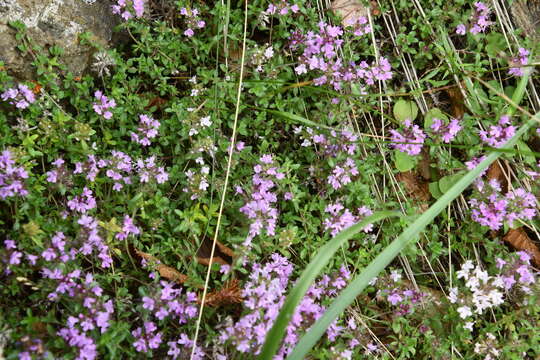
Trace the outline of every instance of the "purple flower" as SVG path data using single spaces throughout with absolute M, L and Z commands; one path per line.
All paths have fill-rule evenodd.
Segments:
M 31 104 L 35 102 L 35 98 L 34 94 L 26 85 L 22 84 L 18 84 L 17 88 L 12 88 L 7 90 L 0 95 L 0 98 L 4 101 L 8 101 L 11 105 L 15 105 L 16 108 L 23 109 L 27 108 Z
M 202 20 L 200 20 L 199 15 L 199 10 L 195 8 L 189 9 L 184 7 L 180 9 L 180 15 L 184 16 L 186 21 L 187 29 L 182 33 L 188 37 L 192 37 L 195 33 L 193 29 L 201 29 L 205 27 L 206 23 Z
M 513 137 L 516 131 L 516 127 L 510 124 L 510 118 L 508 115 L 500 116 L 500 119 L 497 126 L 491 125 L 488 131 L 482 130 L 479 133 L 481 140 L 487 144 L 493 147 L 499 148 L 503 146 L 509 139 Z
M 524 66 L 528 64 L 528 55 L 530 54 L 528 50 L 524 48 L 519 48 L 518 52 L 518 56 L 511 59 L 510 62 L 511 67 L 510 67 L 509 71 L 509 75 L 517 76 L 520 77 L 524 75 L 523 66 Z
M 138 133 L 131 132 L 131 139 L 136 142 L 144 146 L 149 146 L 151 143 L 151 139 L 155 138 L 158 134 L 158 129 L 160 125 L 159 121 L 155 120 L 151 117 L 147 115 L 141 114 L 143 115 L 139 115 L 140 125 L 137 129 Z
M 403 134 L 395 130 L 390 130 L 392 146 L 401 152 L 407 153 L 412 156 L 420 154 L 426 136 L 424 132 L 419 128 L 419 126 L 412 123 L 411 120 L 408 119 L 404 121 L 404 129 Z
M 451 119 L 448 125 L 443 125 L 443 121 L 437 118 L 433 118 L 433 122 L 430 128 L 433 130 L 434 134 L 440 136 L 444 143 L 450 143 L 454 139 L 457 134 L 463 127 L 459 124 L 459 120 L 455 119 Z
M 69 200 L 67 204 L 70 210 L 79 212 L 83 214 L 92 209 L 96 207 L 96 201 L 93 196 L 92 191 L 85 187 L 81 195 L 79 196 L 75 196 L 73 199 Z
M 12 158 L 12 153 L 8 150 L 4 150 L 0 155 L 0 199 L 4 199 L 15 196 L 25 196 L 29 193 L 24 187 L 24 179 L 28 178 L 28 174 L 23 167 L 16 167 L 15 162 Z
M 107 120 L 111 118 L 113 114 L 109 109 L 116 107 L 116 103 L 114 99 L 109 100 L 107 96 L 103 95 L 103 92 L 97 90 L 94 95 L 97 101 L 93 103 L 93 108 L 96 113 L 103 116 Z

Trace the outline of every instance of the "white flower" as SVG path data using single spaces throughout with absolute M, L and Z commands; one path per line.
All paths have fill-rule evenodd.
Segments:
M 188 80 L 190 81 L 188 82 L 195 84 L 196 82 L 196 75 L 194 76 Z
M 451 303 L 456 303 L 458 299 L 457 294 L 458 296 L 458 289 L 455 287 L 451 288 L 450 287 L 449 294 L 448 298 Z
M 501 277 L 500 275 L 495 277 L 492 283 L 493 285 L 499 288 L 503 288 L 505 287 L 504 282 L 502 276 Z
M 190 128 L 189 135 L 190 136 L 192 136 L 198 134 L 198 130 L 197 130 L 193 128 L 191 130 Z
M 207 189 L 209 185 L 207 181 L 203 179 L 200 183 L 199 186 L 199 190 L 201 190 L 205 191 Z
M 487 271 L 482 271 L 478 266 L 475 270 L 475 276 L 484 283 L 484 284 L 488 282 L 489 278 Z
M 271 46 L 267 48 L 264 53 L 264 56 L 268 59 L 272 58 L 274 54 L 274 51 L 272 46 Z
M 473 291 L 478 288 L 479 284 L 479 279 L 476 277 L 472 277 L 467 280 L 466 285 L 469 289 L 473 290 Z
M 390 275 L 390 277 L 394 282 L 398 282 L 402 277 L 402 276 L 397 270 L 393 270 Z
M 470 316 L 472 316 L 472 312 L 470 308 L 471 307 L 466 306 L 462 306 L 457 309 L 457 311 L 462 319 L 464 319 Z
M 212 123 L 210 119 L 210 116 L 208 116 L 201 118 L 200 121 L 201 126 L 203 126 L 207 127 L 211 125 Z
M 198 157 L 195 161 L 197 163 L 203 165 L 204 163 L 204 161 L 202 157 Z
M 295 72 L 299 75 L 302 74 L 307 73 L 307 69 L 305 65 L 306 64 L 301 64 L 295 68 Z
M 208 175 L 210 170 L 208 166 L 205 166 L 201 168 L 201 173 Z
M 504 303 L 503 294 L 503 293 L 497 290 L 492 290 L 489 294 L 490 299 L 493 306 L 497 306 L 502 304 Z
M 198 95 L 199 94 L 199 90 L 197 89 L 192 89 L 191 92 L 191 96 L 193 97 Z
M 470 321 L 471 322 L 466 322 L 463 327 L 465 329 L 471 331 L 473 331 L 474 322 Z

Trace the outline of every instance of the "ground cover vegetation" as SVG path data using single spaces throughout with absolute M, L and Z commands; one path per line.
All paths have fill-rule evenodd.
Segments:
M 538 74 L 539 39 L 515 7 L 537 7 L 537 1 L 403 0 L 377 1 L 285 1 L 211 2 L 119 0 L 110 7 L 123 21 L 116 30 L 128 40 L 113 49 L 104 49 L 85 33 L 79 40 L 96 48 L 90 72 L 76 77 L 61 64 L 62 48 L 37 48 L 22 23 L 14 22 L 21 55 L 34 65 L 34 81 L 17 81 L 3 65 L 0 71 L 0 359 L 239 359 L 243 358 L 382 359 L 537 359 L 540 355 L 540 288 L 537 278 L 540 264 L 538 206 L 540 161 Z

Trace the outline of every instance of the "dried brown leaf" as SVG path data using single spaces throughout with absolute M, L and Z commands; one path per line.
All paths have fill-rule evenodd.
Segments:
M 489 167 L 487 173 L 487 178 L 488 180 L 492 180 L 494 179 L 498 181 L 501 186 L 502 192 L 506 193 L 508 189 L 508 184 L 506 176 L 505 176 L 499 161 L 494 161 Z
M 216 242 L 216 246 L 212 263 L 216 263 L 222 265 L 231 265 L 235 257 L 235 254 L 232 249 L 223 244 L 218 240 Z M 197 252 L 196 257 L 197 262 L 203 265 L 207 265 L 209 264 L 212 245 L 213 240 L 209 238 L 204 238 L 202 243 Z
M 236 304 L 241 303 L 243 299 L 242 295 L 242 291 L 239 286 L 239 282 L 237 279 L 233 279 L 225 283 L 221 289 L 211 292 L 206 296 L 205 305 L 215 307 L 232 304 Z
M 189 278 L 186 275 L 182 274 L 175 269 L 169 266 L 162 264 L 159 259 L 149 254 L 143 252 L 139 250 L 135 249 L 136 254 L 146 260 L 152 262 L 156 263 L 156 270 L 159 272 L 160 276 L 169 280 L 182 284 L 186 282 Z
M 369 9 L 365 6 L 358 0 L 334 0 L 331 5 L 331 10 L 342 18 L 342 25 L 346 26 L 352 23 L 356 23 L 357 20 L 362 17 L 367 17 Z
M 535 243 L 530 238 L 522 227 L 515 229 L 510 229 L 504 237 L 503 239 L 511 245 L 516 249 L 521 251 L 525 251 L 529 253 L 535 266 L 540 267 L 540 251 Z
M 450 99 L 451 107 L 450 112 L 453 118 L 461 119 L 466 111 L 465 103 L 464 100 L 463 95 L 458 87 L 452 87 L 445 89 Z
M 396 178 L 399 182 L 403 183 L 405 189 L 406 195 L 410 196 L 415 199 L 421 202 L 426 202 L 430 200 L 431 196 L 429 189 L 428 182 L 424 181 L 416 172 L 408 171 L 397 174 Z

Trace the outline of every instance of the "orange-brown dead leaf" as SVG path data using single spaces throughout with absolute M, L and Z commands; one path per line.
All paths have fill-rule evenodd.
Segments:
M 489 167 L 487 173 L 487 179 L 490 180 L 494 179 L 498 181 L 501 186 L 502 192 L 505 193 L 508 191 L 508 183 L 501 166 L 499 161 L 494 161 Z
M 210 292 L 206 297 L 205 304 L 214 307 L 225 305 L 241 303 L 243 299 L 242 295 L 242 291 L 239 286 L 239 281 L 236 279 L 232 279 L 224 284 L 222 288 L 218 290 Z
M 216 246 L 212 263 L 216 263 L 222 265 L 231 265 L 235 257 L 234 252 L 228 247 L 223 244 L 218 240 L 216 242 Z M 196 257 L 197 262 L 203 265 L 208 265 L 210 261 L 210 257 L 212 245 L 212 239 L 208 238 L 204 238 L 202 243 L 197 252 Z
M 152 262 L 156 263 L 156 270 L 159 272 L 160 276 L 174 282 L 181 284 L 185 283 L 188 279 L 187 275 L 182 274 L 175 269 L 169 266 L 163 264 L 155 257 L 149 254 L 143 252 L 139 250 L 135 249 L 136 254 L 146 260 Z
M 446 91 L 450 99 L 451 107 L 450 112 L 453 117 L 458 119 L 462 118 L 466 110 L 463 95 L 458 87 L 451 87 L 446 89 Z
M 34 86 L 32 90 L 34 94 L 36 94 L 40 93 L 41 89 L 42 89 L 42 85 L 37 82 L 38 81 L 31 80 L 32 83 L 34 83 Z
M 150 100 L 148 105 L 145 108 L 145 110 L 147 110 L 152 107 L 155 106 L 158 108 L 160 108 L 168 101 L 160 97 L 155 97 Z
M 431 194 L 429 190 L 428 182 L 424 181 L 416 172 L 409 171 L 400 173 L 395 178 L 404 185 L 406 195 L 407 195 L 420 202 L 420 206 L 423 212 L 428 208 L 427 202 L 431 199 Z
M 504 237 L 503 239 L 515 248 L 515 249 L 528 252 L 532 256 L 532 261 L 536 267 L 540 267 L 540 251 L 535 243 L 530 238 L 522 227 L 515 229 L 510 229 Z

